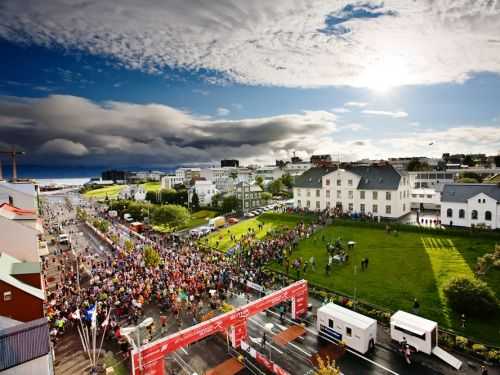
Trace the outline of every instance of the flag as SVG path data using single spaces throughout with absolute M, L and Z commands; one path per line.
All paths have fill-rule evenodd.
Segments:
M 96 307 L 95 305 L 92 312 L 91 321 L 91 326 L 94 330 L 96 327 L 96 321 L 97 315 L 96 317 L 97 311 Z
M 92 321 L 94 313 L 96 312 L 96 305 L 92 305 L 86 310 L 85 315 L 85 319 L 88 321 Z

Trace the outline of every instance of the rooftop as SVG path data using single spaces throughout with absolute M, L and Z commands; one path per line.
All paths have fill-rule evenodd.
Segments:
M 13 275 L 32 273 L 40 273 L 40 267 L 39 263 L 33 264 L 35 262 L 22 262 L 15 258 L 3 252 L 4 253 L 0 253 L 0 280 L 39 299 L 44 300 L 45 296 L 44 292 L 40 289 L 34 287 L 23 282 L 12 276 Z
M 7 203 L 2 203 L 4 204 L 0 204 L 0 215 L 12 220 L 33 220 L 37 219 L 37 213 L 33 210 L 27 210 L 16 207 L 11 205 Z
M 499 202 L 500 200 L 500 187 L 494 184 L 448 184 L 444 185 L 441 200 L 444 202 L 457 202 L 466 203 L 468 199 L 469 199 L 481 193 L 483 193 Z
M 322 178 L 323 176 L 336 170 L 336 167 L 313 167 L 304 172 L 303 174 L 295 178 L 295 186 L 301 188 L 322 188 Z

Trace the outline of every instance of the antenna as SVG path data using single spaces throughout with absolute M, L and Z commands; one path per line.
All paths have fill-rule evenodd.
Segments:
M 12 181 L 16 182 L 17 178 L 17 163 L 16 159 L 17 155 L 23 155 L 26 153 L 23 151 L 16 151 L 15 147 L 12 147 L 12 149 L 7 151 L 0 151 L 0 154 L 5 154 L 10 156 L 12 161 Z

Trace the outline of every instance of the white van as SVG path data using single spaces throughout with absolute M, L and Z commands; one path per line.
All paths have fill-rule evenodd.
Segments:
M 413 314 L 408 313 L 400 310 L 391 316 L 390 323 L 390 327 L 391 339 L 400 343 L 404 340 L 406 340 L 407 344 L 419 351 L 427 354 L 431 354 L 434 347 L 438 345 L 437 323 Z
M 333 303 L 329 303 L 317 309 L 317 328 L 319 336 L 332 340 L 332 339 L 344 342 L 348 347 L 357 351 L 363 354 L 373 349 L 376 343 L 377 331 L 377 321 L 373 319 Z

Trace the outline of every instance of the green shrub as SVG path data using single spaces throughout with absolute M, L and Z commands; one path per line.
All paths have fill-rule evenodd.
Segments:
M 160 256 L 156 250 L 152 247 L 148 245 L 149 246 L 145 246 L 144 251 L 144 259 L 146 267 L 154 267 L 158 266 L 161 260 Z
M 494 293 L 487 285 L 487 284 L 479 280 L 462 277 L 455 277 L 444 287 L 444 292 L 451 307 L 459 313 L 463 313 L 469 316 L 477 317 L 478 316 L 491 316 L 497 312 L 499 305 Z
M 463 349 L 466 349 L 468 344 L 468 339 L 464 337 L 460 336 L 456 336 L 455 339 L 455 343 L 456 347 Z
M 500 351 L 495 350 L 491 350 L 486 353 L 486 358 L 491 361 L 494 362 L 500 362 Z
M 479 354 L 485 353 L 487 350 L 487 349 L 484 345 L 480 344 L 473 344 L 472 347 L 473 352 Z

